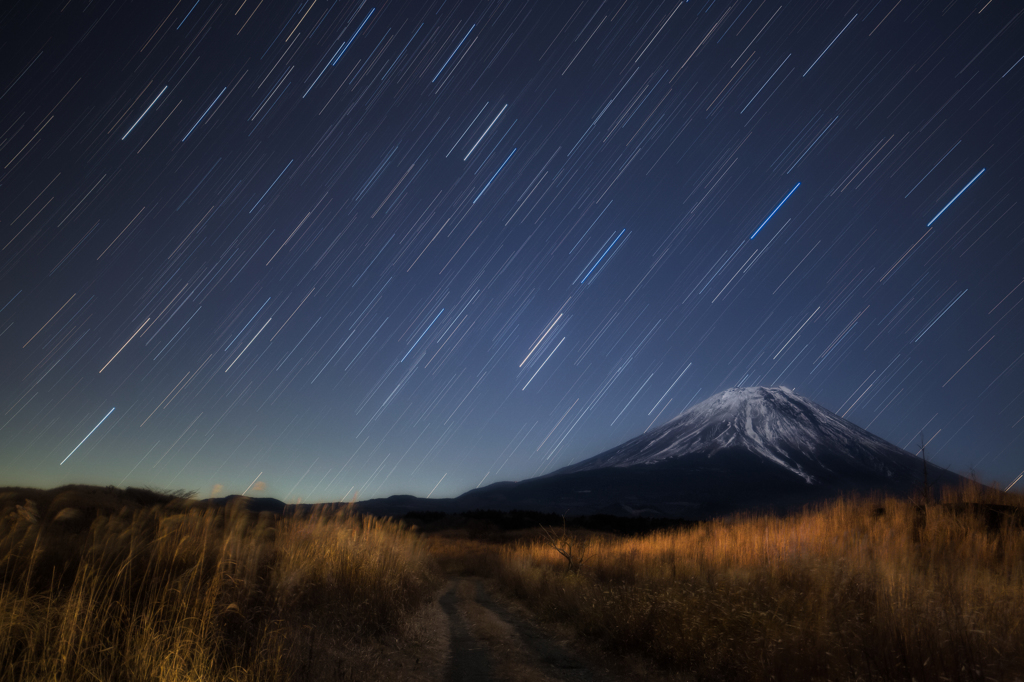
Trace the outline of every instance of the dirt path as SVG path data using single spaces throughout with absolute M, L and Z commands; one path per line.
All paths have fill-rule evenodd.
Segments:
M 402 636 L 388 642 L 382 642 L 374 652 L 362 652 L 368 664 L 339 674 L 341 680 L 357 679 L 369 682 L 693 682 L 687 675 L 656 669 L 641 657 L 612 654 L 595 643 L 578 636 L 570 626 L 540 623 L 532 612 L 523 605 L 501 594 L 489 580 L 476 577 L 452 577 L 435 596 L 414 615 Z
M 440 606 L 447 617 L 450 629 L 449 645 L 450 653 L 445 679 L 449 682 L 482 682 L 491 680 L 504 682 L 535 681 L 575 682 L 579 681 L 612 682 L 619 679 L 568 647 L 522 614 L 518 613 L 493 595 L 480 578 L 456 578 L 440 599 Z

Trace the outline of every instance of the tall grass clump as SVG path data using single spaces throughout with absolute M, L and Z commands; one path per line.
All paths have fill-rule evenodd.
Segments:
M 590 536 L 588 559 L 578 571 L 568 570 L 564 556 L 545 539 L 505 546 L 496 575 L 505 588 L 551 619 L 568 622 L 613 650 L 643 653 L 669 668 L 706 680 L 1022 680 L 1024 673 L 1024 501 L 1020 496 L 1000 495 L 978 486 L 943 493 L 940 503 L 926 505 L 900 499 L 841 500 L 788 517 L 752 516 L 706 522 L 695 527 L 630 538 Z
M 347 673 L 360 641 L 398 630 L 402 616 L 417 607 L 432 585 L 432 566 L 416 536 L 398 524 L 324 510 L 301 515 L 254 514 L 243 507 L 207 508 L 182 501 L 98 514 L 91 521 L 78 513 L 41 512 L 30 502 L 4 514 L 0 521 L 0 680 L 248 680 L 333 679 Z

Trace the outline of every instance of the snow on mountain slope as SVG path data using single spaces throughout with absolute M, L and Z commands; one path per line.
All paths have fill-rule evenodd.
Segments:
M 661 462 L 680 457 L 713 457 L 718 451 L 741 449 L 754 453 L 800 477 L 809 484 L 816 484 L 840 467 L 845 471 L 857 470 L 883 477 L 893 476 L 893 469 L 905 471 L 912 461 L 912 455 L 784 387 L 730 388 L 694 406 L 666 424 L 597 456 L 547 475 L 551 476 L 610 467 L 627 467 Z

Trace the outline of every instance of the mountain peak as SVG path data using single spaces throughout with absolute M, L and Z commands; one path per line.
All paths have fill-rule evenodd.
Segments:
M 846 466 L 865 467 L 882 476 L 891 475 L 889 463 L 893 456 L 900 460 L 911 455 L 786 387 L 744 387 L 727 389 L 690 408 L 669 422 L 602 454 L 552 473 L 555 474 L 609 467 L 625 467 L 656 463 L 683 457 L 711 458 L 723 451 L 745 450 L 798 476 L 809 484 L 816 484 L 841 461 Z
M 417 501 L 419 508 L 455 510 L 486 509 L 531 510 L 563 514 L 634 514 L 702 519 L 738 512 L 761 510 L 786 511 L 846 494 L 881 493 L 906 497 L 919 492 L 924 479 L 921 459 L 874 435 L 786 387 L 750 387 L 725 390 L 696 405 L 670 421 L 608 451 L 542 476 L 515 482 L 498 482 L 472 490 L 452 500 Z M 927 465 L 929 485 L 957 485 L 964 479 L 936 465 Z M 408 511 L 411 507 L 380 500 L 376 505 L 361 503 L 366 508 Z

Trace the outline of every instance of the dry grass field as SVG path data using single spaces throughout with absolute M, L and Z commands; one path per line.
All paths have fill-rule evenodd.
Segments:
M 500 532 L 474 527 L 421 533 L 403 524 L 325 507 L 298 514 L 253 513 L 238 505 L 218 508 L 150 491 L 68 487 L 51 491 L 0 490 L 0 680 L 200 680 L 443 679 L 445 662 L 459 660 L 437 599 L 447 578 L 463 575 L 447 585 L 477 585 L 486 606 L 486 590 L 499 589 L 554 627 L 568 628 L 615 656 L 640 657 L 659 668 L 667 680 L 874 680 L 941 681 L 1024 680 L 1024 498 L 976 486 L 949 492 L 930 504 L 898 499 L 842 500 L 786 517 L 737 517 L 631 536 L 553 527 Z M 407 668 L 380 658 L 380 642 L 387 640 L 394 651 L 438 652 L 431 667 Z M 407 627 L 429 615 L 431 635 L 417 642 Z
M 303 516 L 279 517 L 266 511 L 258 515 L 239 507 L 205 508 L 171 496 L 138 490 L 121 491 L 73 486 L 53 491 L 10 491 L 0 499 L 0 680 L 221 680 L 348 679 L 372 669 L 368 644 L 400 629 L 404 620 L 436 586 L 436 571 L 419 538 L 397 523 L 324 510 Z
M 475 539 L 433 544 L 439 563 L 495 577 L 503 589 L 549 620 L 566 623 L 613 651 L 643 654 L 690 680 L 1022 680 L 1024 671 L 1024 499 L 976 486 L 944 493 L 942 499 L 926 506 L 899 499 L 846 500 L 784 518 L 754 516 L 703 523 L 695 527 L 626 538 L 558 529 L 497 547 Z

